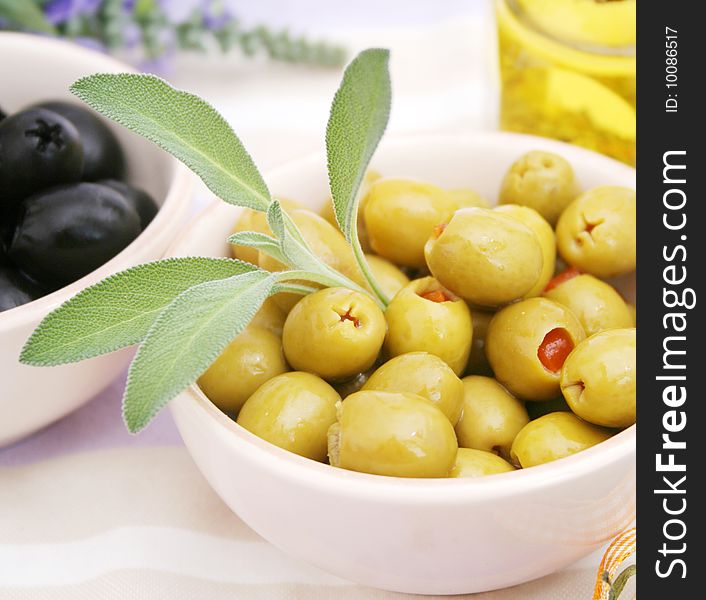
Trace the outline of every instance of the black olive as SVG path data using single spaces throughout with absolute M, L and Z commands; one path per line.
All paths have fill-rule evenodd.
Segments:
M 140 234 L 140 220 L 137 213 L 118 192 L 102 185 L 91 183 L 80 183 L 56 187 L 39 193 L 23 201 L 19 207 L 17 224 L 9 250 L 10 259 L 27 274 L 38 281 L 47 285 L 62 286 L 78 279 L 89 273 L 117 254 Z
M 8 114 L 4 112 L 0 106 L 0 121 L 2 121 L 7 115 Z
M 32 281 L 17 270 L 11 267 L 6 267 L 0 266 L 0 312 L 25 304 L 40 297 L 46 293 L 39 285 Z
M 123 182 L 111 179 L 108 179 L 97 182 L 111 188 L 119 192 L 137 212 L 140 217 L 141 223 L 141 228 L 144 230 L 154 217 L 158 211 L 158 206 L 151 196 L 141 189 L 134 187 Z
M 20 201 L 37 191 L 54 185 L 79 181 L 83 168 L 83 150 L 78 131 L 71 122 L 58 114 L 44 109 L 30 109 L 11 115 L 0 122 L 0 198 L 3 202 L 0 213 L 11 213 Z
M 48 101 L 40 103 L 34 106 L 51 110 L 71 121 L 77 129 L 82 140 L 84 152 L 84 170 L 81 179 L 85 181 L 96 181 L 100 179 L 122 179 L 125 174 L 125 159 L 118 140 L 108 125 L 91 110 L 81 105 L 69 102 L 57 101 Z

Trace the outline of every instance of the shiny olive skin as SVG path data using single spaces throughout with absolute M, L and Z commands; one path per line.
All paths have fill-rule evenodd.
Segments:
M 364 219 L 371 246 L 374 252 L 400 266 L 425 267 L 424 245 L 434 229 L 439 224 L 447 222 L 457 207 L 457 202 L 444 190 L 431 184 L 408 179 L 380 179 L 372 184 L 365 199 Z
M 449 476 L 453 478 L 474 478 L 514 471 L 515 467 L 501 457 L 487 451 L 459 447 L 456 459 Z
M 577 345 L 567 358 L 562 368 L 561 379 L 561 392 L 574 413 L 583 419 L 596 425 L 615 428 L 623 428 L 632 425 L 636 419 L 636 330 L 631 328 L 609 330 L 593 335 Z
M 140 218 L 141 228 L 144 230 L 149 224 L 158 212 L 158 206 L 152 197 L 143 190 L 130 185 L 124 182 L 111 179 L 107 179 L 97 182 L 119 192 L 128 203 L 137 213 Z
M 485 349 L 485 343 L 488 327 L 495 313 L 478 309 L 474 309 L 472 313 L 473 329 L 472 343 L 466 370 L 466 374 L 488 375 L 492 374 L 492 370 L 486 356 Z
M 456 209 L 470 207 L 491 208 L 489 201 L 473 190 L 468 188 L 447 189 L 447 192 L 454 200 L 456 204 Z
M 352 249 L 343 236 L 341 232 L 317 214 L 305 209 L 293 209 L 287 211 L 315 255 L 325 263 L 357 283 L 364 284 L 364 280 L 354 257 Z M 278 271 L 285 270 L 286 266 L 275 259 L 260 252 L 259 257 L 259 266 L 269 271 Z
M 328 436 L 328 452 L 331 465 L 360 472 L 399 477 L 435 478 L 448 476 L 453 466 L 458 448 L 453 428 L 446 416 L 428 400 L 407 392 L 360 391 L 349 396 L 338 406 L 338 422 L 330 428 Z
M 287 314 L 277 303 L 274 297 L 271 297 L 266 300 L 250 322 L 250 325 L 254 325 L 268 330 L 281 338 L 282 337 L 283 329 Z
M 425 352 L 413 352 L 400 355 L 391 359 L 380 367 L 371 375 L 363 386 L 362 390 L 373 390 L 393 392 L 410 392 L 427 399 L 444 413 L 453 426 L 457 422 L 461 413 L 464 390 L 462 382 L 448 365 L 441 358 Z
M 464 301 L 453 294 L 432 277 L 426 277 L 412 281 L 398 292 L 391 301 L 385 312 L 388 330 L 385 342 L 385 350 L 388 356 L 392 357 L 411 352 L 427 352 L 437 356 L 446 362 L 458 376 L 465 371 L 473 336 L 473 327 L 470 310 Z M 442 293 L 445 301 L 430 300 L 422 295 Z
M 32 278 L 49 286 L 60 287 L 83 277 L 113 257 L 135 239 L 141 231 L 139 216 L 118 192 L 108 187 L 92 183 L 79 183 L 51 188 L 26 199 L 19 206 L 17 225 L 9 250 L 10 259 Z
M 556 260 L 556 237 L 552 226 L 535 210 L 529 207 L 512 204 L 506 204 L 496 207 L 496 212 L 514 217 L 534 231 L 541 245 L 543 258 L 543 265 L 539 279 L 535 285 L 524 297 L 532 297 L 540 295 L 554 275 Z
M 512 446 L 511 457 L 513 464 L 525 468 L 539 465 L 572 455 L 606 440 L 611 437 L 611 432 L 586 422 L 569 412 L 554 412 L 529 422 L 518 434 Z
M 211 366 L 198 380 L 198 384 L 206 396 L 222 411 L 232 414 L 237 413 L 249 397 L 263 384 L 274 377 L 288 371 L 282 350 L 282 344 L 280 338 L 271 332 L 261 327 L 250 325 L 230 342 L 226 348 Z
M 615 186 L 602 186 L 587 191 L 570 204 L 562 214 L 556 228 L 557 240 L 559 252 L 566 262 L 582 271 L 600 278 L 608 278 L 626 274 L 636 270 L 636 195 L 633 189 Z
M 528 413 L 523 403 L 510 394 L 506 389 L 493 378 L 481 376 L 468 376 L 463 379 L 463 399 L 461 416 L 455 428 L 459 446 L 497 453 L 504 457 L 509 457 L 512 444 L 517 434 L 529 421 Z
M 368 170 L 365 175 L 359 191 L 359 202 L 357 216 L 357 226 L 358 238 L 362 248 L 365 253 L 370 253 L 372 249 L 365 224 L 364 215 L 365 202 L 370 185 L 375 181 L 381 178 L 381 174 L 374 170 Z M 319 214 L 337 229 L 340 229 L 335 215 L 331 198 L 329 196 L 319 212 Z
M 125 158 L 118 139 L 107 124 L 93 111 L 79 104 L 60 101 L 49 101 L 36 104 L 35 108 L 45 108 L 58 114 L 70 121 L 77 129 L 83 145 L 84 163 L 81 179 L 85 181 L 96 181 L 104 179 L 124 179 L 126 168 Z
M 627 304 L 616 290 L 608 284 L 590 275 L 582 274 L 566 280 L 549 290 L 544 292 L 545 297 L 560 303 L 569 308 L 579 320 L 588 336 L 610 329 L 633 327 L 633 319 Z
M 537 285 L 543 272 L 543 251 L 539 239 L 533 230 L 515 218 L 492 210 L 477 208 L 466 208 L 456 211 L 446 225 L 437 229 L 425 244 L 425 255 L 430 272 L 446 287 L 474 305 L 489 307 L 500 306 L 524 297 Z
M 548 400 L 560 395 L 560 381 L 561 363 L 551 370 L 544 365 L 540 357 L 540 348 L 544 347 L 548 336 L 553 332 L 558 332 L 567 340 L 564 356 L 585 338 L 585 333 L 580 323 L 570 310 L 560 304 L 545 298 L 538 297 L 529 299 L 507 306 L 496 313 L 489 326 L 486 339 L 486 354 L 497 379 L 514 395 L 525 400 Z
M 258 388 L 246 401 L 237 417 L 237 423 L 255 435 L 281 448 L 316 461 L 325 461 L 327 456 L 327 435 L 329 428 L 337 421 L 336 405 L 341 399 L 335 389 L 317 376 L 304 372 L 289 372 L 274 377 Z
M 366 254 L 365 256 L 373 276 L 384 293 L 390 299 L 401 289 L 409 283 L 410 279 L 397 267 L 389 261 L 376 255 Z
M 286 359 L 294 369 L 313 373 L 327 380 L 345 380 L 369 369 L 378 357 L 385 335 L 385 318 L 381 310 L 369 295 L 344 288 L 327 288 L 303 297 L 288 314 L 283 331 L 283 344 Z
M 499 204 L 517 204 L 530 207 L 542 215 L 551 225 L 555 225 L 561 213 L 574 199 L 579 191 L 572 167 L 565 159 L 552 153 L 541 151 L 530 151 L 519 158 L 510 168 L 502 181 L 499 196 Z
M 22 275 L 22 273 L 10 266 L 0 266 L 0 313 L 22 305 L 32 301 L 44 295 L 47 292 L 40 286 L 26 277 Z
M 0 198 L 5 206 L 0 206 L 0 214 L 13 212 L 19 202 L 36 192 L 55 185 L 79 181 L 83 170 L 84 160 L 83 146 L 77 130 L 72 123 L 59 114 L 43 109 L 28 109 L 9 116 L 0 123 Z

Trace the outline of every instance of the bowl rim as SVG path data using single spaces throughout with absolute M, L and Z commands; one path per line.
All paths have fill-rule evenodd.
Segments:
M 278 447 L 252 434 L 216 407 L 194 383 L 170 403 L 170 411 L 180 414 L 192 409 L 213 425 L 253 461 L 285 478 L 300 483 L 305 481 L 316 488 L 334 488 L 347 495 L 369 496 L 384 493 L 396 502 L 453 502 L 471 497 L 480 501 L 484 498 L 515 495 L 521 489 L 529 491 L 580 478 L 602 469 L 612 463 L 623 461 L 636 454 L 636 425 L 633 425 L 603 442 L 571 456 L 530 468 L 479 478 L 446 478 L 430 479 L 383 476 L 357 472 L 338 468 L 303 457 Z M 386 146 L 393 146 L 427 142 L 477 143 L 498 142 L 511 144 L 513 140 L 534 141 L 542 148 L 566 153 L 570 161 L 591 160 L 600 162 L 610 171 L 634 176 L 636 170 L 618 161 L 589 150 L 557 141 L 530 135 L 502 132 L 480 132 L 467 134 L 417 134 L 392 137 L 380 143 Z M 323 152 L 316 152 L 286 163 L 269 171 L 265 177 L 266 181 L 306 168 L 313 163 L 325 164 Z M 189 229 L 204 224 L 224 203 L 216 197 L 189 225 Z M 171 256 L 184 242 L 184 238 L 174 242 L 168 249 L 166 255 Z
M 0 313 L 0 332 L 40 320 L 49 312 L 82 290 L 127 266 L 119 266 L 131 255 L 138 254 L 166 229 L 169 223 L 180 222 L 189 205 L 190 195 L 194 185 L 194 176 L 189 169 L 174 157 L 167 153 L 169 182 L 163 202 L 155 216 L 149 224 L 135 239 L 112 258 L 81 278 L 40 298 Z M 96 72 L 103 71 L 138 73 L 136 69 L 111 56 L 64 40 L 17 32 L 0 32 L 0 45 L 5 40 L 11 40 L 10 45 L 21 47 L 25 45 L 31 46 L 46 45 L 48 52 L 60 51 L 96 63 Z

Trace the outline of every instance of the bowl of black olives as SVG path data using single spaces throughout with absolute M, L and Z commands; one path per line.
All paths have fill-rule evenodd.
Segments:
M 142 138 L 106 120 L 70 94 L 69 86 L 80 77 L 97 72 L 129 71 L 130 68 L 104 55 L 65 42 L 3 32 L 0 36 L 0 55 L 13 59 L 0 62 L 0 377 L 6 386 L 0 398 L 0 446 L 7 444 L 57 419 L 94 396 L 125 367 L 128 355 L 116 353 L 77 365 L 68 365 L 38 372 L 17 362 L 23 343 L 46 314 L 80 290 L 114 272 L 160 257 L 183 223 L 188 208 L 193 178 L 183 166 Z

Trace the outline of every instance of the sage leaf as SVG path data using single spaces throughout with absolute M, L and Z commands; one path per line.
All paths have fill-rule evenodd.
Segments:
M 25 344 L 20 357 L 22 363 L 38 366 L 51 366 L 80 361 L 138 343 L 143 339 L 154 320 L 167 305 L 185 290 L 207 281 L 227 278 L 258 269 L 247 263 L 225 258 L 202 258 L 172 258 L 140 265 L 115 274 L 83 290 L 46 316 Z
M 263 252 L 281 262 L 286 262 L 286 258 L 283 254 L 280 247 L 279 241 L 275 238 L 263 233 L 250 231 L 243 231 L 232 234 L 227 240 L 231 244 L 253 248 Z
M 329 181 L 334 212 L 341 231 L 352 246 L 357 260 L 364 274 L 379 297 L 386 301 L 385 295 L 375 281 L 365 259 L 358 239 L 357 220 L 360 187 L 371 159 L 385 131 L 389 118 L 391 102 L 391 86 L 388 67 L 389 51 L 384 49 L 369 49 L 360 53 L 348 66 L 333 101 L 326 132 L 326 144 Z
M 163 311 L 151 326 L 130 367 L 123 403 L 124 420 L 129 430 L 134 433 L 144 428 L 161 408 L 198 378 L 215 360 L 231 340 L 245 328 L 270 294 L 279 276 L 258 270 L 224 279 L 211 281 L 192 287 L 175 298 Z
M 219 198 L 234 205 L 265 211 L 271 199 L 268 189 L 252 159 L 228 123 L 211 105 L 197 96 L 171 87 L 167 82 L 153 75 L 123 73 L 119 74 L 96 74 L 79 79 L 70 88 L 73 93 L 98 112 L 150 140 L 176 157 L 194 171 Z
M 45 33 L 53 35 L 57 33 L 56 29 L 51 23 L 47 21 L 39 7 L 35 2 L 31 1 L 5 0 L 0 0 L 0 18 L 1 18 L 13 25 L 29 31 Z
M 268 208 L 267 215 L 268 225 L 278 239 L 282 253 L 285 258 L 284 262 L 293 268 L 316 271 L 324 266 L 322 262 L 311 250 L 298 229 L 296 225 L 282 208 L 280 202 L 274 199 Z

